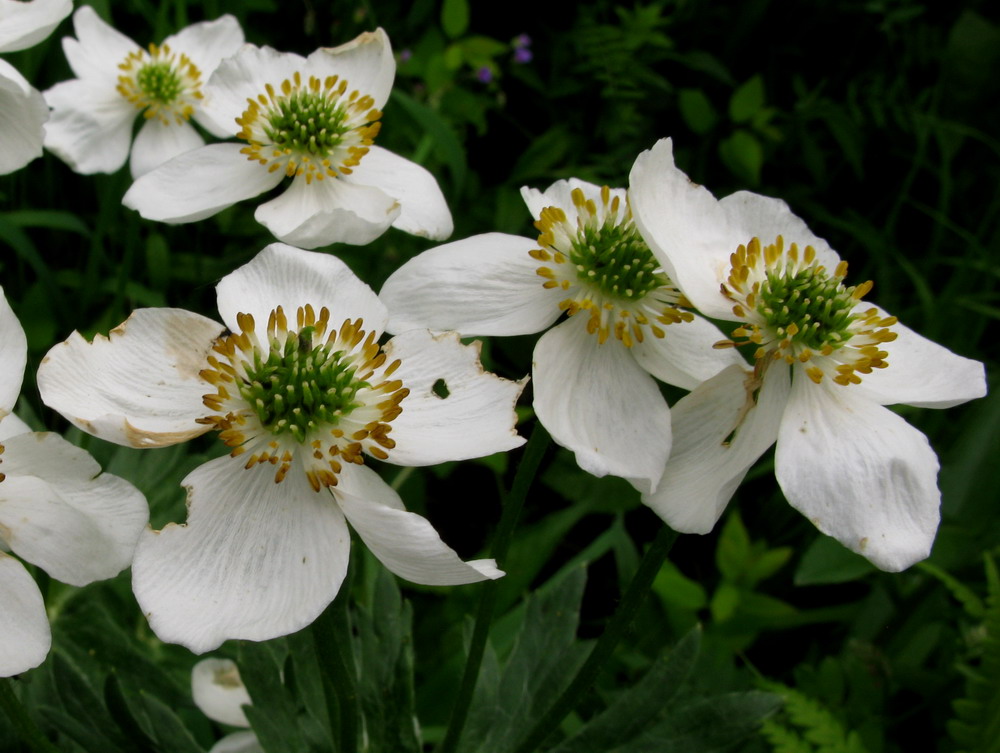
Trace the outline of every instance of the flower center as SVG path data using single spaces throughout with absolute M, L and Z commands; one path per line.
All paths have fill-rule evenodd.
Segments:
M 849 287 L 842 284 L 847 272 L 847 262 L 841 261 L 832 275 L 816 259 L 815 249 L 808 245 L 802 253 L 794 243 L 785 250 L 783 238 L 779 235 L 774 243 L 763 248 L 757 237 L 731 255 L 731 271 L 721 290 L 735 304 L 732 312 L 745 323 L 732 332 L 734 339 L 717 343 L 717 347 L 730 347 L 751 343 L 758 345 L 754 358 L 765 364 L 768 357 L 802 364 L 807 375 L 818 384 L 827 375 L 837 384 L 861 383 L 859 374 L 870 374 L 874 368 L 886 368 L 888 353 L 879 347 L 896 339 L 897 335 L 888 328 L 896 323 L 896 317 L 884 317 L 874 308 L 862 311 L 857 304 L 872 288 L 872 281 Z
M 122 72 L 118 77 L 117 91 L 140 110 L 146 119 L 157 118 L 166 125 L 172 122 L 182 123 L 192 117 L 198 102 L 202 99 L 200 71 L 186 55 L 175 53 L 166 45 L 159 47 L 151 43 L 147 51 L 142 49 L 131 52 L 118 67 Z
M 348 81 L 332 75 L 323 80 L 312 76 L 304 83 L 298 71 L 293 77 L 282 82 L 278 91 L 270 84 L 254 99 L 247 99 L 248 107 L 236 122 L 242 129 L 237 135 L 249 143 L 241 151 L 251 160 L 267 166 L 271 172 L 282 168 L 288 177 L 304 175 L 307 182 L 350 173 L 367 152 L 380 128 L 381 111 L 374 108 L 374 98 L 349 89 Z
M 544 288 L 565 291 L 568 295 L 558 305 L 571 316 L 583 311 L 590 312 L 586 327 L 603 345 L 612 332 L 618 341 L 629 347 L 635 342 L 643 342 L 648 333 L 661 339 L 666 335 L 661 326 L 693 319 L 693 314 L 677 307 L 690 305 L 664 272 L 634 226 L 629 206 L 605 186 L 601 188 L 600 203 L 586 197 L 579 187 L 570 192 L 577 217 L 572 222 L 563 208 L 553 206 L 543 209 L 535 226 L 541 233 L 538 238 L 539 248 L 529 252 L 534 259 L 549 263 L 537 269 L 537 274 L 545 279 Z
M 317 317 L 311 305 L 297 310 L 297 327 L 291 329 L 281 306 L 270 313 L 264 342 L 257 336 L 255 319 L 249 314 L 237 314 L 241 330 L 219 338 L 207 360 L 209 367 L 199 374 L 218 391 L 203 397 L 205 405 L 215 413 L 198 421 L 218 429 L 221 439 L 232 448 L 231 456 L 249 453 L 246 469 L 265 462 L 276 466 L 275 482 L 282 481 L 298 457 L 314 490 L 335 485 L 343 462 L 363 464 L 363 452 L 384 460 L 395 444 L 389 436 L 391 421 L 403 411 L 399 404 L 410 393 L 399 380 L 388 379 L 401 363 L 397 360 L 388 365 L 373 332 L 364 332 L 362 319 L 345 321 L 338 331 L 329 327 L 329 311 L 324 307 Z

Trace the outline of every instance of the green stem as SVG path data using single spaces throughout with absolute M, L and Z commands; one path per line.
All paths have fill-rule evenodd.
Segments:
M 437 753 L 455 753 L 467 718 L 479 672 L 497 599 L 499 580 L 489 580 L 482 585 L 473 634 L 457 699 L 451 713 L 445 737 Z M 492 547 L 492 554 L 498 565 L 505 559 L 526 497 L 551 438 L 540 422 L 536 422 L 516 472 L 512 486 L 504 501 L 502 513 Z
M 594 682 L 599 672 L 629 628 L 638 610 L 648 593 L 655 578 L 679 534 L 664 525 L 645 554 L 634 577 L 610 621 L 585 662 L 571 683 L 523 739 L 522 743 L 515 749 L 515 753 L 534 753 L 562 721 L 575 707 Z
M 339 753 L 354 753 L 357 749 L 358 725 L 358 701 L 348 608 L 352 572 L 350 568 L 335 600 L 313 624 L 312 632 L 319 661 L 330 722 L 338 741 L 336 749 Z
M 11 685 L 12 681 L 6 678 L 0 678 L 0 707 L 11 722 L 19 738 L 35 753 L 58 753 L 58 749 L 45 738 L 29 716 L 17 697 Z

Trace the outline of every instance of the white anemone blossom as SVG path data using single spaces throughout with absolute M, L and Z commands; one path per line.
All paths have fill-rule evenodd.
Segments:
M 218 723 L 245 729 L 227 735 L 215 743 L 208 753 L 263 753 L 263 749 L 253 731 L 246 729 L 251 726 L 242 707 L 253 703 L 243 682 L 237 664 L 228 658 L 206 658 L 195 664 L 192 670 L 191 685 L 192 698 L 196 706 L 209 718 Z
M 8 174 L 21 168 L 42 154 L 43 126 L 50 112 L 42 97 L 13 66 L 0 59 L 0 174 Z M 34 0 L 30 3 L 16 0 L 0 0 L 0 53 L 27 49 L 45 39 L 52 31 L 72 10 L 72 0 Z
M 591 474 L 621 476 L 645 493 L 656 489 L 672 444 L 669 409 L 654 378 L 689 390 L 739 360 L 735 353 L 711 349 L 723 335 L 713 325 L 683 308 L 689 305 L 653 256 L 633 224 L 626 192 L 573 179 L 554 183 L 544 192 L 523 187 L 522 195 L 541 235 L 534 239 L 496 233 L 480 235 L 428 250 L 407 262 L 389 278 L 380 294 L 390 311 L 389 330 L 395 332 L 418 326 L 456 330 L 467 336 L 533 334 L 547 329 L 565 313 L 569 317 L 542 335 L 534 348 L 532 375 L 535 414 L 557 442 L 575 453 L 578 464 Z
M 895 403 L 944 409 L 986 394 L 983 364 L 955 354 L 908 329 L 876 305 L 862 301 L 873 283 L 846 285 L 847 264 L 779 200 L 741 191 L 719 201 L 675 167 L 669 138 L 638 157 L 631 174 L 633 208 L 637 224 L 655 254 L 683 292 L 704 315 L 738 323 L 729 340 L 720 341 L 719 348 L 747 345 L 754 349 L 753 368 L 731 367 L 700 386 L 673 407 L 675 450 L 666 467 L 660 489 L 643 500 L 671 525 L 680 531 L 705 533 L 713 527 L 750 466 L 775 442 L 775 474 L 786 499 L 822 531 L 885 570 L 898 571 L 929 555 L 939 520 L 938 460 L 926 437 L 884 406 Z
M 62 39 L 66 59 L 77 78 L 54 85 L 44 95 L 53 112 L 46 129 L 44 146 L 65 161 L 75 172 L 86 174 L 115 172 L 123 166 L 131 151 L 130 172 L 136 178 L 173 157 L 204 145 L 204 140 L 191 123 L 192 119 L 218 138 L 227 135 L 203 114 L 204 84 L 223 58 L 232 54 L 244 43 L 243 33 L 236 19 L 229 15 L 190 26 L 145 49 L 103 21 L 90 6 L 81 6 L 72 17 L 76 36 Z M 132 142 L 133 124 L 140 113 L 145 121 Z
M 39 665 L 48 653 L 51 637 L 43 599 L 32 576 L 13 554 L 40 568 L 57 580 L 77 586 L 112 577 L 130 565 L 135 544 L 148 519 L 148 508 L 144 496 L 129 483 L 110 474 L 101 474 L 99 466 L 89 454 L 53 433 L 34 433 L 11 412 L 18 395 L 26 362 L 27 347 L 24 332 L 0 290 L 0 677 L 15 675 Z
M 311 623 L 335 597 L 347 570 L 350 541 L 348 521 L 376 558 L 397 575 L 417 583 L 439 585 L 468 583 L 502 576 L 492 560 L 463 562 L 424 518 L 405 510 L 398 494 L 364 463 L 367 456 L 410 467 L 478 457 L 520 446 L 513 407 L 523 386 L 482 371 L 476 346 L 463 346 L 455 333 L 436 336 L 425 330 L 407 332 L 378 345 L 389 314 L 376 295 L 337 258 L 275 243 L 217 284 L 218 305 L 223 323 L 179 309 L 138 309 L 123 325 L 90 343 L 77 333 L 50 351 L 39 370 L 41 399 L 84 430 L 112 442 L 137 447 L 166 446 L 215 430 L 232 452 L 196 468 L 182 481 L 188 490 L 188 522 L 143 534 L 133 564 L 133 590 L 155 633 L 201 654 L 230 638 L 263 640 L 295 631 Z
M 231 205 L 273 189 L 287 177 L 292 181 L 280 195 L 257 207 L 254 217 L 278 239 L 305 249 L 341 242 L 363 246 L 391 227 L 437 240 L 450 236 L 453 221 L 437 181 L 427 170 L 374 144 L 396 72 L 388 36 L 379 28 L 339 47 L 318 49 L 307 58 L 249 45 L 219 66 L 206 88 L 205 112 L 240 143 L 214 144 L 180 156 L 133 183 L 123 203 L 148 219 L 172 223 L 192 222 L 211 216 Z

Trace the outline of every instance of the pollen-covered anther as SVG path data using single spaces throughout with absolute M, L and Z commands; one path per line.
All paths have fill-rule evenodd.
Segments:
M 178 54 L 167 45 L 150 44 L 147 50 L 139 48 L 129 53 L 118 67 L 121 72 L 118 76 L 117 91 L 143 113 L 146 119 L 158 118 L 165 126 L 173 123 L 180 124 L 190 119 L 203 96 L 201 91 L 202 77 L 199 68 L 183 53 Z
M 204 396 L 203 403 L 213 412 L 198 421 L 217 430 L 221 440 L 231 448 L 231 456 L 246 455 L 246 469 L 267 463 L 275 467 L 275 483 L 279 483 L 299 466 L 315 490 L 335 485 L 343 463 L 363 464 L 365 453 L 384 460 L 396 444 L 389 436 L 392 421 L 403 411 L 401 404 L 409 392 L 400 380 L 389 376 L 400 367 L 399 359 L 388 363 L 373 332 L 365 330 L 362 319 L 345 320 L 338 329 L 330 326 L 330 310 L 306 304 L 290 318 L 280 306 L 270 312 L 263 332 L 258 332 L 254 316 L 244 313 L 237 314 L 239 330 L 218 338 L 200 376 L 217 391 Z
M 298 71 L 276 87 L 267 83 L 264 92 L 247 99 L 247 109 L 235 120 L 241 129 L 236 135 L 249 144 L 240 151 L 251 161 L 257 161 L 271 172 L 281 170 L 289 177 L 303 176 L 307 183 L 352 172 L 368 152 L 380 128 L 381 111 L 377 109 L 373 98 L 350 88 L 347 81 L 336 76 L 329 76 L 322 80 L 312 75 L 306 80 Z
M 870 281 L 851 287 L 843 285 L 848 263 L 839 260 L 832 275 L 818 260 L 815 249 L 808 245 L 801 252 L 795 243 L 787 247 L 779 235 L 773 244 L 763 246 L 758 238 L 753 238 L 745 245 L 740 245 L 730 258 L 732 267 L 721 290 L 734 304 L 732 311 L 744 322 L 732 332 L 735 345 L 756 344 L 755 358 L 761 363 L 777 360 L 802 365 L 808 378 L 819 384 L 826 376 L 841 385 L 861 383 L 860 374 L 871 374 L 873 369 L 888 367 L 888 354 L 876 346 L 895 340 L 897 335 L 888 328 L 897 323 L 895 317 L 884 317 L 874 308 L 862 311 L 857 304 L 873 287 Z

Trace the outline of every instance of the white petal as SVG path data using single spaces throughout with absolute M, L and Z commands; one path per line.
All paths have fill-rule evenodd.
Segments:
M 216 19 L 193 24 L 166 38 L 162 44 L 178 52 L 186 54 L 200 71 L 202 81 L 206 81 L 220 64 L 223 59 L 235 54 L 244 43 L 244 34 L 236 18 L 227 14 Z
M 574 452 L 581 468 L 596 476 L 613 475 L 625 478 L 646 494 L 656 488 L 670 451 L 671 439 L 670 417 L 666 403 L 653 379 L 644 371 L 621 343 L 612 338 L 602 345 L 585 330 L 585 316 L 571 318 L 543 335 L 534 348 L 533 369 L 534 406 L 538 418 L 558 443 Z
M 305 58 L 291 53 L 281 53 L 269 47 L 258 47 L 246 43 L 233 55 L 220 62 L 203 89 L 204 98 L 201 104 L 201 112 L 229 135 L 235 136 L 242 128 L 234 122 L 247 108 L 247 101 L 265 93 L 265 87 L 269 84 L 277 90 L 285 79 L 291 79 L 296 71 L 302 71 L 305 65 Z
M 124 62 L 128 55 L 140 49 L 139 45 L 103 21 L 91 6 L 83 5 L 74 13 L 73 22 L 76 38 L 63 38 L 63 48 L 70 66 L 77 77 L 93 79 L 95 83 L 102 82 L 113 90 L 119 74 L 118 65 Z
M 453 221 L 447 204 L 435 177 L 422 166 L 377 146 L 372 146 L 352 173 L 341 178 L 344 182 L 375 187 L 394 199 L 400 204 L 401 211 L 392 224 L 395 228 L 411 234 L 435 240 L 447 239 L 453 231 Z
M 852 388 L 832 384 L 814 385 L 810 380 L 797 378 L 780 428 L 776 451 L 776 477 L 789 503 L 809 518 L 818 528 L 884 570 L 899 571 L 928 556 L 938 526 L 940 495 L 936 481 L 939 461 L 925 436 L 891 411 L 872 402 Z
M 240 459 L 224 456 L 198 467 L 183 482 L 188 488 L 188 521 L 185 525 L 169 524 L 160 532 L 147 531 L 139 541 L 133 565 L 133 591 L 154 632 L 164 641 L 183 645 L 200 654 L 230 639 L 266 640 L 296 631 L 310 624 L 334 598 L 347 571 L 350 541 L 344 518 L 328 492 L 314 492 L 300 468 L 294 468 L 281 484 L 274 482 L 274 468 L 259 465 L 247 471 Z
M 527 187 L 522 187 L 520 192 L 533 218 L 537 221 L 540 217 L 542 209 L 549 207 L 559 207 L 566 213 L 569 224 L 575 226 L 579 214 L 572 198 L 572 192 L 577 188 L 584 194 L 585 198 L 593 201 L 597 204 L 601 205 L 601 186 L 574 178 L 569 179 L 556 181 L 543 192 Z M 620 202 L 624 204 L 626 200 L 626 191 L 622 188 L 610 188 L 610 194 L 611 198 L 618 198 Z
M 232 660 L 221 658 L 206 658 L 195 664 L 192 670 L 191 685 L 192 697 L 197 707 L 209 718 L 220 723 L 242 727 L 250 726 L 242 706 L 252 704 L 249 694 L 241 679 L 237 665 Z
M 675 530 L 687 533 L 708 533 L 714 526 L 748 470 L 775 441 L 789 390 L 788 368 L 776 363 L 769 368 L 756 403 L 752 403 L 752 372 L 741 366 L 731 366 L 703 384 L 675 404 L 671 410 L 674 438 L 674 447 L 656 493 L 643 496 L 643 502 L 648 505 Z
M 270 172 L 257 162 L 251 162 L 241 153 L 239 144 L 224 143 L 207 145 L 176 157 L 136 180 L 122 199 L 124 205 L 137 211 L 147 219 L 171 223 L 185 223 L 204 219 L 242 200 L 254 197 L 276 186 L 284 176 L 281 171 Z
M 264 327 L 272 310 L 281 305 L 290 321 L 294 322 L 297 309 L 307 304 L 312 305 L 317 313 L 324 307 L 329 308 L 331 325 L 338 329 L 345 320 L 363 318 L 365 331 L 383 332 L 387 318 L 385 307 L 371 289 L 364 283 L 338 258 L 330 255 L 301 250 L 284 244 L 274 243 L 266 247 L 249 262 L 223 278 L 217 286 L 218 307 L 224 321 L 231 330 L 238 331 L 237 313 L 252 314 L 259 327 Z
M 388 99 L 395 74 L 395 61 L 387 34 L 381 27 L 372 32 L 365 32 L 349 42 L 333 48 L 322 48 L 309 55 L 305 71 L 306 75 L 314 75 L 322 79 L 331 75 L 337 75 L 348 82 L 350 91 L 356 90 L 361 94 L 372 96 L 375 108 L 382 108 Z
M 528 254 L 539 245 L 531 239 L 498 233 L 489 233 L 450 243 L 425 251 L 404 264 L 389 277 L 379 295 L 388 308 L 390 315 L 388 332 L 401 332 L 416 328 L 460 331 L 464 336 L 533 334 L 550 326 L 560 315 L 558 294 L 544 288 L 536 271 L 539 263 Z
M 157 117 L 145 121 L 138 133 L 132 146 L 130 170 L 134 180 L 174 157 L 205 145 L 204 140 L 192 126 L 186 122 L 180 124 L 174 123 L 165 124 Z
M 862 383 L 851 388 L 882 405 L 902 404 L 933 408 L 947 408 L 986 395 L 985 366 L 980 362 L 957 355 L 946 348 L 925 338 L 900 322 L 889 328 L 897 334 L 897 339 L 881 346 L 888 354 L 888 368 L 874 370 L 871 374 L 862 375 Z M 865 309 L 873 307 L 863 302 L 857 308 Z M 888 313 L 876 306 L 884 318 Z
M 132 127 L 136 114 L 135 108 L 112 88 L 102 87 L 88 81 L 75 79 L 57 84 L 44 93 L 46 102 L 53 109 L 44 129 L 44 146 L 80 174 L 113 173 L 122 167 L 127 159 L 131 142 Z
M 732 365 L 745 366 L 745 361 L 734 348 L 715 349 L 712 345 L 727 338 L 716 326 L 707 320 L 696 315 L 693 321 L 671 324 L 664 328 L 665 337 L 661 339 L 648 334 L 642 343 L 634 343 L 631 351 L 637 362 L 648 372 L 664 382 L 689 390 L 693 389 L 725 368 Z
M 29 48 L 45 39 L 54 29 L 72 10 L 72 0 L 34 0 L 30 3 L 13 0 L 0 0 L 0 52 L 5 53 Z
M 493 560 L 478 560 L 463 562 L 454 551 L 444 543 L 429 522 L 421 516 L 404 510 L 397 494 L 373 471 L 364 466 L 351 466 L 344 468 L 333 494 L 349 522 L 370 550 L 390 571 L 407 580 L 426 585 L 457 585 L 502 577 L 504 573 L 497 569 Z
M 177 309 L 138 309 L 121 325 L 109 333 L 109 337 L 97 336 L 91 344 L 77 332 L 49 351 L 38 370 L 38 386 L 43 401 L 83 430 L 112 442 L 135 447 L 164 446 L 184 441 L 207 431 L 209 427 L 194 422 L 207 413 L 201 398 L 212 389 L 198 374 L 206 365 L 206 357 L 215 339 L 223 330 L 222 325 L 197 314 Z
M 0 420 L 0 443 L 12 437 L 33 431 L 28 425 L 15 414 L 11 413 Z
M 136 542 L 148 519 L 148 508 L 144 496 L 127 481 L 111 474 L 101 474 L 99 466 L 88 453 L 53 433 L 27 433 L 6 440 L 1 469 L 6 476 L 0 486 L 0 529 L 12 551 L 61 581 L 79 586 L 115 575 L 130 565 Z
M 337 178 L 328 178 L 307 183 L 305 177 L 297 176 L 282 194 L 257 208 L 254 218 L 269 229 L 276 238 L 301 248 L 311 249 L 339 242 L 355 245 L 364 245 L 379 237 L 397 219 L 401 208 L 396 200 L 377 188 L 350 183 Z
M 13 408 L 19 395 L 27 358 L 27 342 L 24 332 L 0 287 L 0 418 L 6 416 Z
M 41 94 L 36 90 L 6 61 L 0 60 L 0 174 L 6 174 L 21 168 L 42 154 L 43 126 L 48 117 L 48 108 Z
M 397 445 L 390 452 L 390 462 L 402 465 L 427 465 L 482 456 L 515 448 L 525 442 L 516 432 L 514 406 L 524 386 L 524 382 L 511 382 L 484 371 L 479 360 L 480 344 L 462 345 L 457 333 L 451 332 L 435 336 L 426 330 L 412 330 L 392 338 L 383 348 L 389 363 L 399 358 L 401 365 L 393 374 L 410 392 L 400 405 L 402 413 L 391 422 L 391 437 Z M 444 399 L 434 392 L 434 387 L 440 380 L 449 394 Z
M 209 753 L 265 753 L 254 732 L 248 730 L 231 734 L 219 740 L 209 751 Z
M 32 577 L 16 559 L 0 552 L 0 602 L 3 606 L 0 614 L 0 677 L 9 677 L 36 667 L 44 661 L 51 644 L 50 630 L 42 597 Z

